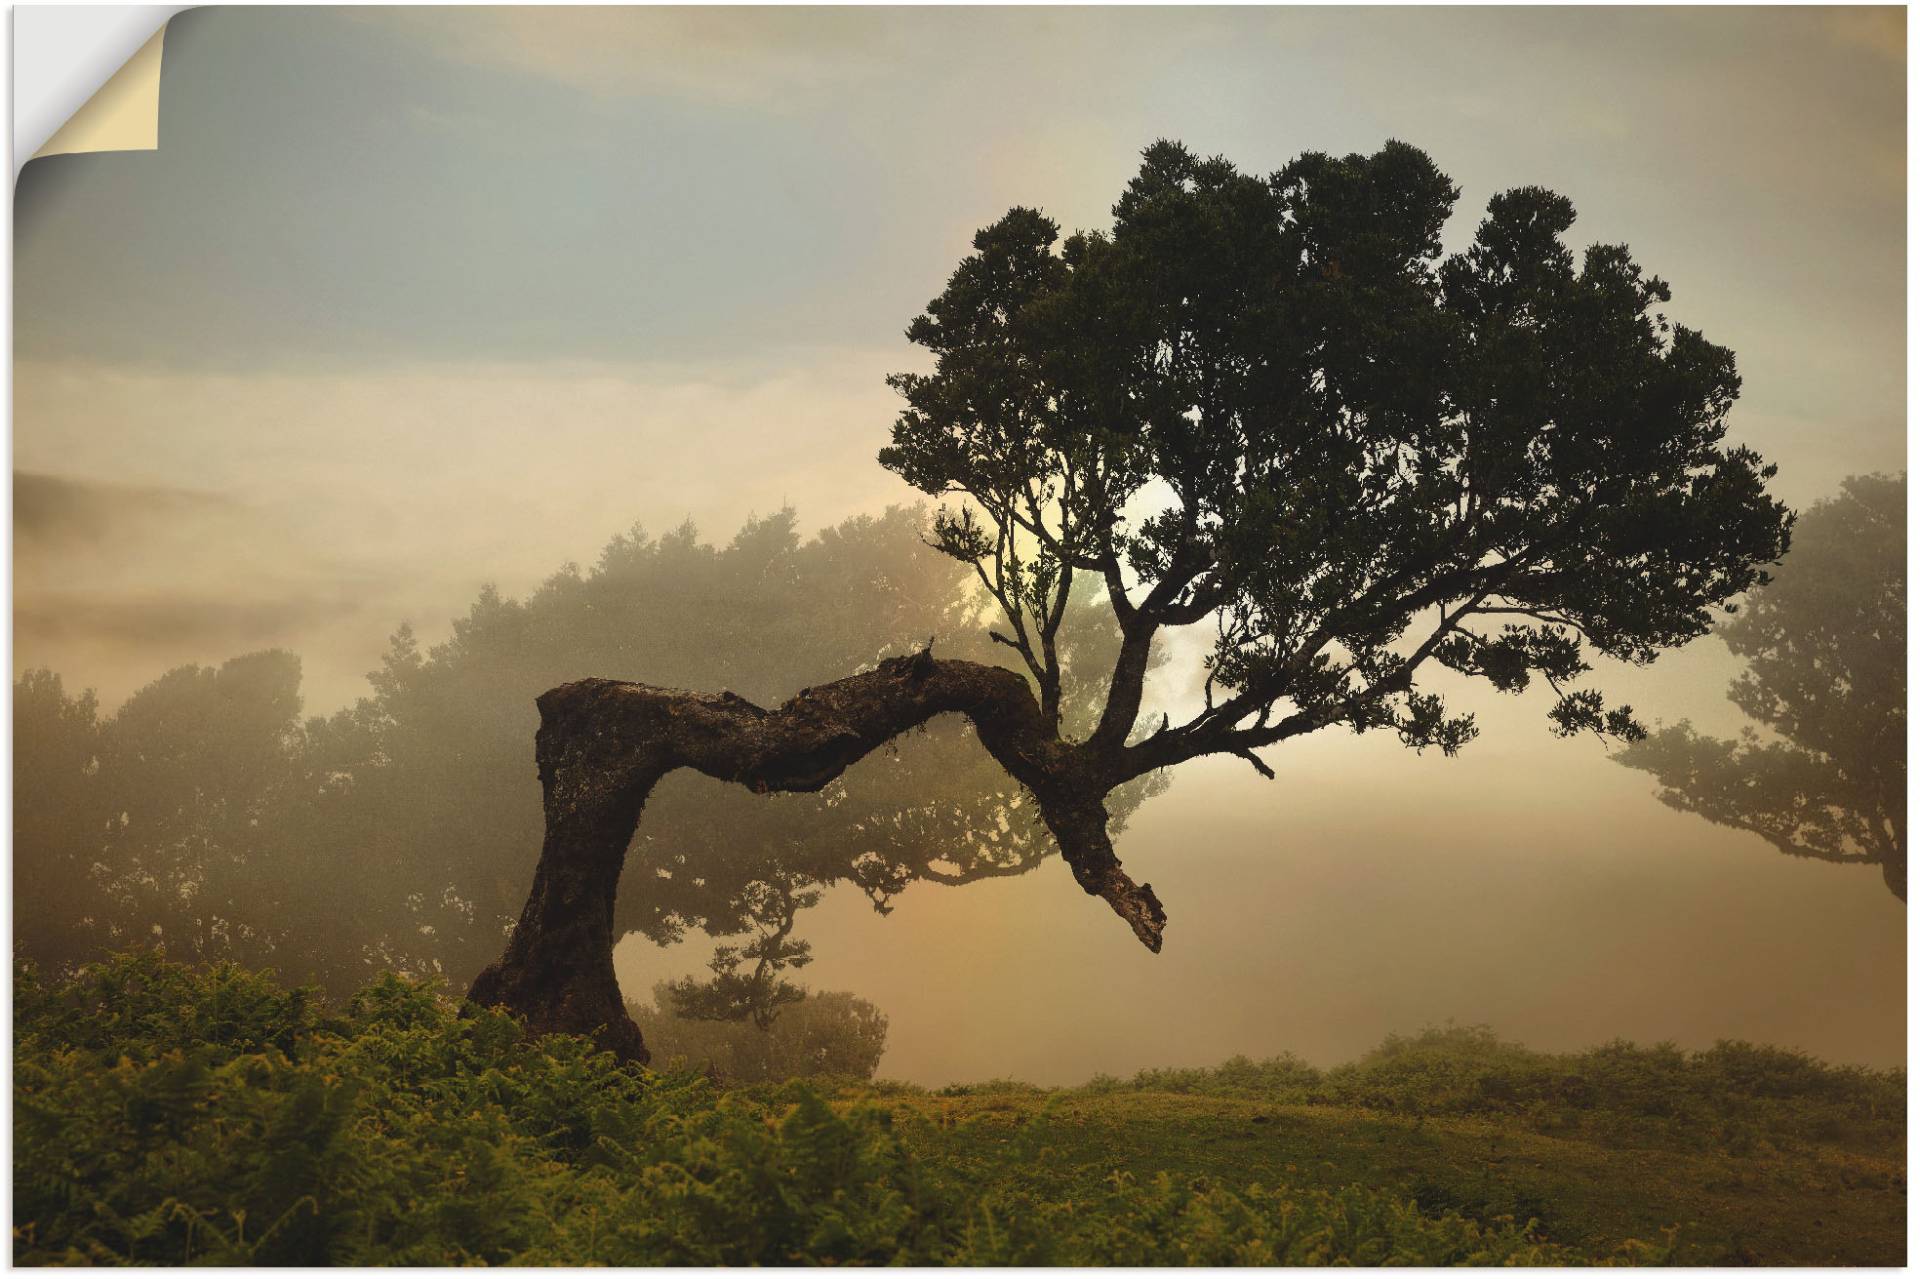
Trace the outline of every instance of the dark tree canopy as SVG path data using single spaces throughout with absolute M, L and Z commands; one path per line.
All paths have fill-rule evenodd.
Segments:
M 934 373 L 893 379 L 908 404 L 880 461 L 925 491 L 964 499 L 942 516 L 940 545 L 996 587 L 1018 649 L 1048 700 L 1052 623 L 1077 574 L 1098 575 L 1128 640 L 1094 746 L 1119 748 L 1135 724 L 1139 664 L 1159 630 L 1205 622 L 1216 627 L 1205 712 L 1117 752 L 1122 775 L 1220 751 L 1244 753 L 1332 724 L 1393 728 L 1411 745 L 1457 749 L 1474 727 L 1416 689 L 1413 672 L 1428 658 L 1512 692 L 1538 674 L 1556 687 L 1555 727 L 1633 735 L 1633 719 L 1580 687 L 1586 649 L 1638 662 L 1706 632 L 1716 607 L 1748 586 L 1785 545 L 1786 513 L 1763 492 L 1770 472 L 1750 450 L 1725 447 L 1726 417 L 1740 388 L 1732 354 L 1658 312 L 1670 293 L 1620 246 L 1595 245 L 1579 261 L 1560 239 L 1575 219 L 1570 201 L 1534 187 L 1496 196 L 1469 250 L 1442 258 L 1439 237 L 1458 191 L 1418 149 L 1392 142 L 1372 157 L 1307 155 L 1266 179 L 1162 141 L 1116 203 L 1114 228 L 1060 239 L 1053 221 L 1018 208 L 990 228 L 907 335 L 938 356 Z
M 986 230 L 907 336 L 934 355 L 933 370 L 891 379 L 907 403 L 880 462 L 925 492 L 956 499 L 937 519 L 933 544 L 975 574 L 1002 614 L 991 637 L 1015 655 L 1025 678 L 922 650 L 765 708 L 741 698 L 587 679 L 545 693 L 537 749 L 548 821 L 540 871 L 506 955 L 475 982 L 473 998 L 524 1012 L 533 1030 L 603 1028 L 609 1047 L 643 1056 L 603 957 L 623 849 L 657 782 L 684 767 L 755 791 L 818 790 L 871 750 L 941 714 L 968 717 L 985 751 L 1031 795 L 1082 889 L 1105 900 L 1150 949 L 1160 949 L 1167 915 L 1150 886 L 1132 881 L 1112 849 L 1107 797 L 1129 783 L 1198 756 L 1234 753 L 1270 774 L 1258 751 L 1323 728 L 1390 729 L 1411 747 L 1457 751 L 1475 730 L 1416 681 L 1429 661 L 1513 693 L 1540 677 L 1555 689 L 1554 731 L 1637 738 L 1641 726 L 1584 681 L 1593 652 L 1638 663 L 1696 637 L 1785 550 L 1789 517 L 1764 489 L 1772 469 L 1725 437 L 1739 385 L 1732 353 L 1662 315 L 1669 289 L 1618 245 L 1570 251 L 1571 203 L 1537 187 L 1498 195 L 1466 252 L 1443 256 L 1439 237 L 1458 191 L 1421 151 L 1393 142 L 1372 156 L 1305 155 L 1269 178 L 1157 142 L 1116 204 L 1112 229 L 1065 238 L 1041 212 L 1018 207 Z M 1090 728 L 1070 723 L 1062 647 L 1074 598 L 1092 580 L 1122 637 Z M 1144 679 L 1162 631 L 1203 624 L 1214 630 L 1203 705 L 1181 722 L 1142 716 Z
M 1743 610 L 1717 632 L 1748 669 L 1732 683 L 1728 697 L 1753 723 L 1736 741 L 1700 735 L 1686 721 L 1661 730 L 1617 755 L 1621 763 L 1654 774 L 1664 803 L 1722 825 L 1753 832 L 1791 856 L 1880 868 L 1887 887 L 1903 902 L 1906 896 L 1906 478 L 1851 477 L 1837 496 L 1811 506 L 1797 521 L 1793 550 L 1772 581 L 1752 594 Z

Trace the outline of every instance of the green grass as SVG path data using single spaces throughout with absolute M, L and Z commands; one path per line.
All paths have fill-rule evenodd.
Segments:
M 913 1152 L 985 1193 L 1016 1186 L 1054 1200 L 1091 1196 L 1113 1173 L 1326 1188 L 1362 1183 L 1411 1200 L 1428 1213 L 1452 1212 L 1481 1223 L 1534 1220 L 1538 1236 L 1593 1257 L 1610 1255 L 1630 1242 L 1671 1246 L 1677 1264 L 1900 1265 L 1905 1259 L 1905 1166 L 1899 1153 L 1866 1154 L 1815 1143 L 1747 1153 L 1694 1152 L 1532 1132 L 1506 1121 L 1472 1117 L 1416 1118 L 1347 1106 L 1272 1104 L 1253 1098 L 1130 1090 L 1121 1092 L 989 1090 L 956 1097 L 895 1094 L 888 1103 L 920 1122 L 896 1123 Z
M 132 954 L 58 985 L 15 970 L 15 1259 L 16 1263 L 489 1264 L 1272 1264 L 1903 1263 L 1905 1073 L 1831 1068 L 1798 1054 L 1732 1044 L 1702 1054 L 1615 1044 L 1585 1054 L 1539 1055 L 1469 1029 L 1392 1039 L 1361 1061 L 1323 1072 L 1287 1057 L 1047 1090 L 1006 1082 L 937 1091 L 834 1080 L 723 1089 L 700 1077 L 621 1068 L 577 1038 L 524 1041 L 504 1014 L 459 1009 L 441 992 L 387 977 L 338 1010 L 238 968 L 195 971 Z

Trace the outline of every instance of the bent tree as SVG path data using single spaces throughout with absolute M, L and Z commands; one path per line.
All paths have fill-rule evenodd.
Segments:
M 536 749 L 547 831 L 531 894 L 502 959 L 479 975 L 470 997 L 523 1015 L 530 1030 L 593 1033 L 616 1053 L 645 1059 L 612 973 L 613 903 L 624 854 L 652 786 L 683 767 L 760 792 L 819 790 L 866 753 L 938 715 L 964 715 L 992 760 L 1029 792 L 1080 887 L 1105 901 L 1149 950 L 1160 950 L 1168 917 L 1152 888 L 1129 877 L 1110 842 L 1106 796 L 1130 781 L 1205 755 L 1236 755 L 1270 778 L 1264 749 L 1331 727 L 1393 731 L 1407 746 L 1457 752 L 1476 729 L 1419 682 L 1435 666 L 1517 693 L 1537 676 L 1553 688 L 1553 731 L 1636 739 L 1644 730 L 1584 680 L 1592 653 L 1639 663 L 1699 635 L 1785 551 L 1790 515 L 1764 491 L 1773 468 L 1724 438 L 1739 386 L 1732 353 L 1659 313 L 1670 292 L 1621 246 L 1595 245 L 1579 261 L 1561 240 L 1575 217 L 1569 200 L 1535 187 L 1495 196 L 1470 248 L 1443 256 L 1440 234 L 1459 192 L 1419 149 L 1391 142 L 1373 156 L 1305 154 L 1268 178 L 1160 141 L 1118 199 L 1111 230 L 1067 237 L 1039 211 L 1017 207 L 987 229 L 907 335 L 934 356 L 931 370 L 890 379 L 906 403 L 879 461 L 924 492 L 952 499 L 932 523 L 931 543 L 972 569 L 1001 614 L 991 638 L 1010 652 L 1008 668 L 944 658 L 930 645 L 765 708 L 736 697 L 588 678 L 542 695 Z M 1092 577 L 1121 636 L 1091 730 L 1062 731 L 1061 627 L 1073 591 Z M 1164 634 L 1205 624 L 1213 635 L 1198 694 L 1180 720 L 1142 721 L 1143 681 Z

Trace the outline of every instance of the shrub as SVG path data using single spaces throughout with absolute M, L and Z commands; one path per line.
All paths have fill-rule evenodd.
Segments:
M 1125 1081 L 1100 1076 L 1081 1092 L 1147 1091 L 1245 1096 L 1280 1104 L 1342 1105 L 1413 1116 L 1500 1116 L 1548 1133 L 1575 1130 L 1616 1143 L 1688 1148 L 1704 1144 L 1738 1156 L 1793 1142 L 1830 1144 L 1881 1154 L 1905 1149 L 1905 1071 L 1829 1065 L 1798 1051 L 1725 1041 L 1706 1051 L 1686 1052 L 1669 1043 L 1643 1047 L 1619 1040 L 1579 1053 L 1544 1054 L 1501 1039 L 1485 1026 L 1448 1026 L 1392 1036 L 1356 1061 L 1322 1072 L 1288 1054 L 1258 1062 L 1239 1056 L 1214 1068 L 1146 1070 Z
M 1150 1069 L 1141 1071 L 1124 1084 L 1109 1077 L 1095 1081 L 1097 1087 L 1169 1092 L 1255 1096 L 1276 1101 L 1308 1101 L 1320 1087 L 1323 1073 L 1290 1053 L 1258 1061 L 1239 1054 L 1214 1068 Z
M 668 982 L 656 983 L 652 1005 L 629 1002 L 628 1007 L 658 1066 L 706 1071 L 727 1082 L 754 1083 L 826 1076 L 871 1079 L 884 1052 L 888 1026 L 887 1017 L 874 1004 L 846 992 L 806 992 L 801 999 L 782 1008 L 765 1031 L 750 1021 L 702 1020 L 675 1015 Z

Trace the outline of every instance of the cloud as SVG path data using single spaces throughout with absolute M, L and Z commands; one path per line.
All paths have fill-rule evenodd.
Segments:
M 337 620 L 343 610 L 359 613 L 363 609 L 350 592 L 340 591 L 329 597 L 295 596 L 249 599 L 239 592 L 157 592 L 130 596 L 51 590 L 21 596 L 14 610 L 16 641 L 25 650 L 69 653 L 77 647 L 123 651 L 130 656 L 185 650 L 207 654 L 205 660 L 263 647 L 285 646 L 290 637 L 311 634 L 317 624 Z M 160 664 L 149 658 L 139 664 L 157 677 Z
M 1811 12 L 1837 46 L 1862 49 L 1891 62 L 1904 63 L 1906 59 L 1906 12 L 1903 6 L 1886 5 L 1866 7 L 1837 6 L 1816 8 Z
M 169 668 L 190 662 L 207 663 L 263 647 L 341 649 L 344 635 L 363 633 L 376 643 L 392 625 L 398 582 L 374 559 L 342 556 L 333 540 L 308 538 L 273 502 L 271 483 L 258 485 L 258 499 L 184 485 L 27 470 L 15 473 L 14 669 L 38 665 L 60 670 L 74 685 L 96 687 L 109 705 Z M 321 662 L 328 705 L 346 701 L 354 690 L 346 673 Z M 364 642 L 354 664 L 366 669 Z
M 778 108 L 817 93 L 845 91 L 851 82 L 880 78 L 902 51 L 900 24 L 869 11 L 810 8 L 605 6 L 604 7 L 396 8 L 356 11 L 359 17 L 429 43 L 438 56 L 457 62 L 543 77 L 603 98 L 660 95 L 713 104 Z
M 883 376 L 901 363 L 889 352 L 818 350 L 789 367 L 427 364 L 355 372 L 231 375 L 19 360 L 16 370 L 16 450 L 21 528 L 16 566 L 16 663 L 49 665 L 111 700 L 180 661 L 215 661 L 247 648 L 277 644 L 303 655 L 310 707 L 329 710 L 360 695 L 393 627 L 408 620 L 434 641 L 488 581 L 521 596 L 567 561 L 590 562 L 612 536 L 639 521 L 657 532 L 688 519 L 722 541 L 747 517 L 793 505 L 807 529 L 919 496 L 873 462 L 896 408 Z
M 76 545 L 97 545 L 119 538 L 134 537 L 155 526 L 233 514 L 234 503 L 220 495 L 179 487 L 106 482 L 31 471 L 14 472 L 14 529 L 17 550 L 26 554 Z

